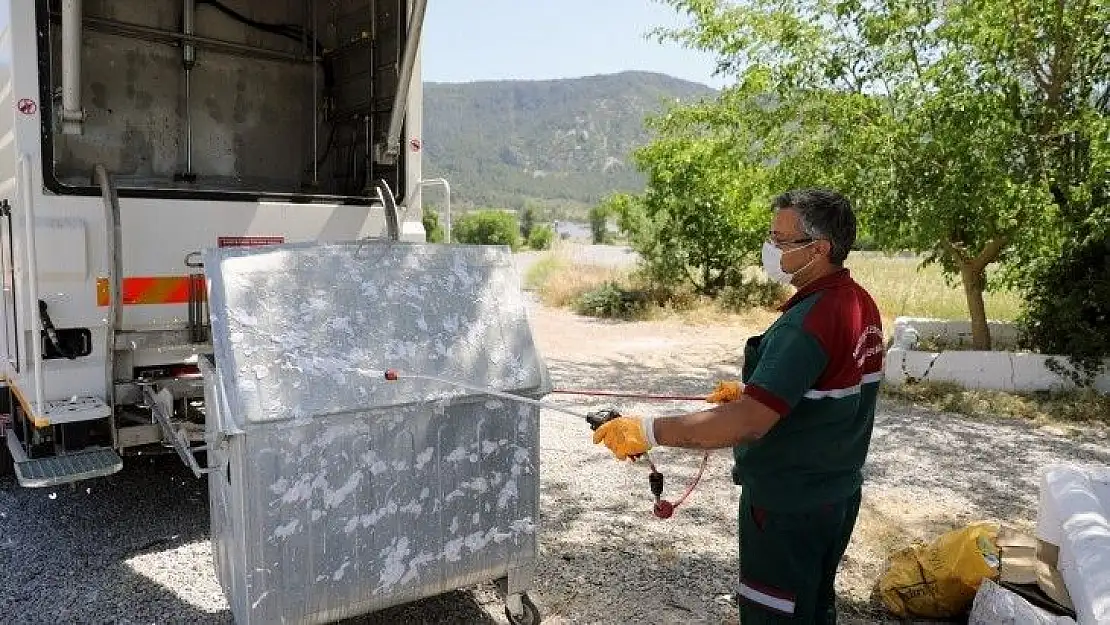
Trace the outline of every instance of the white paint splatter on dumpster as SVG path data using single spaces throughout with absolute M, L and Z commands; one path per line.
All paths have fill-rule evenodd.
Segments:
M 489 489 L 488 482 L 485 478 L 479 477 L 466 481 L 460 485 L 464 488 L 473 490 L 480 494 L 486 493 Z
M 284 539 L 289 537 L 296 533 L 300 525 L 300 521 L 298 519 L 294 519 L 289 522 L 276 528 L 273 537 L 279 539 Z
M 343 578 L 347 569 L 351 563 L 350 560 L 345 560 L 338 570 L 333 574 L 332 579 L 335 581 L 341 581 Z
M 425 552 L 422 552 L 410 561 L 408 571 L 401 581 L 402 584 L 407 584 L 419 578 L 419 568 L 435 562 L 439 557 Z
M 362 471 L 356 471 L 350 476 L 345 484 L 337 490 L 329 493 L 325 496 L 325 505 L 329 508 L 333 508 L 337 507 L 349 496 L 356 490 L 362 479 Z
M 448 462 L 459 462 L 468 457 L 468 454 L 465 448 L 461 447 L 458 447 L 445 457 L 444 460 Z
M 498 499 L 498 509 L 505 509 L 508 505 L 510 501 L 518 497 L 518 489 L 516 479 L 510 479 L 505 485 L 500 492 Z
M 457 538 L 449 541 L 445 544 L 444 557 L 449 562 L 457 562 L 461 560 L 461 554 L 464 543 L 464 538 Z
M 284 493 L 288 490 L 289 486 L 288 481 L 285 477 L 281 477 L 276 481 L 269 487 L 270 492 L 276 495 L 280 495 Z
M 384 588 L 389 588 L 399 581 L 405 574 L 406 568 L 405 559 L 411 552 L 409 548 L 409 539 L 405 537 L 400 537 L 389 547 L 382 551 L 381 555 L 385 558 L 379 581 Z
M 284 492 L 281 498 L 282 503 L 289 504 L 307 500 L 311 498 L 312 488 L 311 480 L 313 475 L 302 475 L 298 482 Z

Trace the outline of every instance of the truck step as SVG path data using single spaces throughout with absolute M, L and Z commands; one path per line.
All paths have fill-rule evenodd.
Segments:
M 111 415 L 111 409 L 101 398 L 85 396 L 71 399 L 53 400 L 44 402 L 43 409 L 41 416 L 47 419 L 51 425 L 88 421 L 106 418 Z
M 14 436 L 7 436 L 7 443 L 15 460 L 14 469 L 20 486 L 33 488 L 50 487 L 114 474 L 122 468 L 122 458 L 113 450 L 104 448 L 90 449 L 59 456 L 31 459 L 11 448 L 18 445 Z

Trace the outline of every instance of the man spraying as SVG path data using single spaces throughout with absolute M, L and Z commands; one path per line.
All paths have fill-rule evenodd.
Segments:
M 861 501 L 862 470 L 869 448 L 884 351 L 880 314 L 870 294 L 853 280 L 843 264 L 856 237 L 856 220 L 849 202 L 837 192 L 816 189 L 790 191 L 773 200 L 774 219 L 762 253 L 763 267 L 770 277 L 798 289 L 781 308 L 782 315 L 761 335 L 747 340 L 742 371 L 743 384 L 722 382 L 710 399 L 721 403 L 712 409 L 674 417 L 621 416 L 605 423 L 594 432 L 593 442 L 605 444 L 620 461 L 642 454 L 657 446 L 697 449 L 734 448 L 733 480 L 742 487 L 739 514 L 740 538 L 740 614 L 742 623 L 832 623 L 836 622 L 834 579 L 841 559 L 849 543 Z

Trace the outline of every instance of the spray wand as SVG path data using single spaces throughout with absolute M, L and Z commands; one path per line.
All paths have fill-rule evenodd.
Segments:
M 579 418 L 584 418 L 594 431 L 607 422 L 621 416 L 619 412 L 609 409 L 584 414 L 546 402 L 501 391 L 488 387 L 471 385 L 457 380 L 430 375 L 402 373 L 395 369 L 386 369 L 383 378 L 388 381 L 397 381 L 401 379 L 418 379 L 446 384 L 479 393 L 491 395 L 512 401 L 532 405 Z M 664 476 L 656 467 L 649 454 L 644 454 L 650 470 L 649 477 L 649 485 L 654 498 L 653 515 L 664 520 L 673 516 L 674 510 L 685 501 L 699 483 L 708 462 L 709 453 L 705 452 L 698 472 L 679 499 L 672 502 L 661 498 L 664 488 Z M 705 401 L 705 397 L 699 396 L 669 395 L 659 395 L 603 391 L 562 389 L 551 391 L 555 393 L 591 396 L 610 396 L 657 400 Z M 632 459 L 637 460 L 639 455 Z

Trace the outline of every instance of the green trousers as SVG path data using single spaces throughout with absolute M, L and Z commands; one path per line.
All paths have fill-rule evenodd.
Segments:
M 861 499 L 859 490 L 847 499 L 800 512 L 784 513 L 753 507 L 745 488 L 741 495 L 739 515 L 740 547 L 740 583 L 738 595 L 741 625 L 789 623 L 834 624 L 836 620 L 834 579 L 841 559 L 848 545 L 856 522 Z

